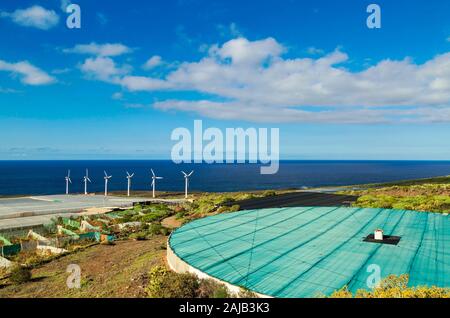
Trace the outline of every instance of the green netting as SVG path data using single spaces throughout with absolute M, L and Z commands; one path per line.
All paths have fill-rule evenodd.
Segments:
M 426 285 L 431 286 L 450 287 L 450 253 L 444 249 L 450 242 L 450 224 L 448 216 L 436 213 L 424 213 L 400 210 L 333 207 L 300 207 L 296 208 L 254 210 L 227 214 L 222 214 L 194 221 L 180 228 L 173 233 L 170 239 L 171 248 L 179 257 L 192 266 L 212 276 L 235 285 L 239 285 L 263 294 L 279 297 L 312 297 L 329 294 L 347 284 L 352 293 L 359 289 L 368 289 L 367 281 L 372 272 L 367 272 L 371 264 L 378 265 L 381 270 L 381 278 L 394 274 L 410 274 L 410 286 Z M 399 245 L 392 245 L 364 242 L 364 238 L 378 228 L 383 229 L 385 235 L 401 236 Z
M 94 226 L 89 223 L 90 222 L 84 221 L 83 221 L 81 225 L 81 227 L 83 227 L 86 232 L 86 230 L 89 231 L 100 231 L 101 229 L 102 228 L 98 226 Z
M 85 233 L 79 234 L 79 239 L 82 240 L 97 240 L 96 232 L 87 232 L 89 233 Z
M 80 222 L 67 218 L 62 218 L 63 224 L 64 224 L 73 228 L 79 229 L 80 227 Z
M 69 236 L 75 239 L 79 239 L 79 235 L 69 230 L 62 227 L 60 227 L 59 230 L 61 233 Z
M 1 255 L 5 257 L 10 256 L 16 255 L 16 254 L 20 253 L 21 249 L 21 244 L 13 244 L 15 245 L 10 245 L 1 247 Z

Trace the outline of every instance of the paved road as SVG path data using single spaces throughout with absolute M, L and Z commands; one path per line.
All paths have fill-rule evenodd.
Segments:
M 327 193 L 309 192 L 295 192 L 293 193 L 288 193 L 274 196 L 244 200 L 231 203 L 228 205 L 238 204 L 242 210 L 255 209 L 285 207 L 308 206 L 348 206 L 358 198 L 356 196 L 340 195 Z
M 151 200 L 146 198 L 107 197 L 96 195 L 90 195 L 86 196 L 82 195 L 51 195 L 49 196 L 42 196 L 19 198 L 14 198 L 0 199 L 0 219 L 50 214 L 69 212 L 79 212 L 88 208 L 115 207 L 128 207 L 133 205 L 133 203 Z
M 184 200 L 167 200 L 136 197 L 118 197 L 110 196 L 106 198 L 101 195 L 51 195 L 45 196 L 0 199 L 0 230 L 15 228 L 23 228 L 37 226 L 49 223 L 51 219 L 59 215 L 65 215 L 67 216 L 78 213 L 91 208 L 125 208 L 133 206 L 134 203 L 145 202 L 166 202 L 173 203 L 184 202 Z

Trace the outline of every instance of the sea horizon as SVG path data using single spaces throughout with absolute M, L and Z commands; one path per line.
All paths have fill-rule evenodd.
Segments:
M 101 159 L 67 160 L 0 160 L 0 196 L 61 194 L 65 192 L 65 177 L 71 169 L 71 178 L 70 193 L 83 193 L 82 179 L 87 168 L 92 182 L 88 184 L 88 192 L 102 192 L 104 188 L 104 171 L 113 176 L 109 183 L 109 191 L 126 191 L 126 172 L 135 173 L 132 183 L 132 191 L 145 191 L 151 189 L 150 168 L 164 179 L 158 181 L 156 189 L 160 191 L 183 191 L 184 181 L 181 171 L 195 171 L 190 181 L 191 191 L 223 192 L 292 189 L 302 189 L 389 182 L 423 178 L 445 176 L 450 174 L 450 161 L 444 160 L 298 160 L 291 159 L 280 160 L 280 169 L 275 175 L 260 175 L 261 164 L 228 164 L 224 163 L 176 164 L 170 160 L 154 159 L 131 159 L 121 160 L 117 159 L 105 160 Z

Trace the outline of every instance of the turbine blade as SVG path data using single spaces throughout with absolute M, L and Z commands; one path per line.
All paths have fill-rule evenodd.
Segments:
M 155 174 L 152 168 L 151 170 L 151 172 L 154 178 Z
M 68 180 L 72 185 L 72 182 L 70 178 L 68 178 Z
M 189 173 L 188 177 L 192 175 L 194 172 L 194 170 L 193 170 Z
M 91 183 L 91 181 L 88 177 L 87 180 L 88 181 Z

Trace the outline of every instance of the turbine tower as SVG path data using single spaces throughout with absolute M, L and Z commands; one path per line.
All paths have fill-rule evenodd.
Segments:
M 104 176 L 105 182 L 105 197 L 108 196 L 108 183 L 109 179 L 113 178 L 111 177 L 113 176 L 109 176 L 105 170 L 104 172 L 105 178 Z
M 69 183 L 73 183 L 72 182 L 70 178 L 70 170 L 68 170 L 68 173 L 66 177 L 65 176 L 66 184 L 66 195 L 70 194 L 69 193 Z
M 188 174 L 183 171 L 181 172 L 183 173 L 185 180 L 185 199 L 189 198 L 188 197 L 188 193 L 189 177 L 195 172 L 193 171 L 192 171 Z
M 159 179 L 163 179 L 163 177 L 160 177 L 156 176 L 153 170 L 154 169 L 151 169 L 152 177 L 152 184 L 151 182 L 153 193 L 153 198 L 155 198 L 155 194 L 156 180 Z
M 88 169 L 86 169 L 86 174 L 83 179 L 84 181 L 84 194 L 86 195 L 88 194 L 87 189 L 87 184 L 88 182 L 91 183 L 91 179 L 90 181 L 88 174 Z
M 130 196 L 131 180 L 134 175 L 134 173 L 133 173 L 130 175 L 128 171 L 126 171 L 127 177 L 126 177 L 128 181 L 127 191 L 127 195 L 128 197 Z

